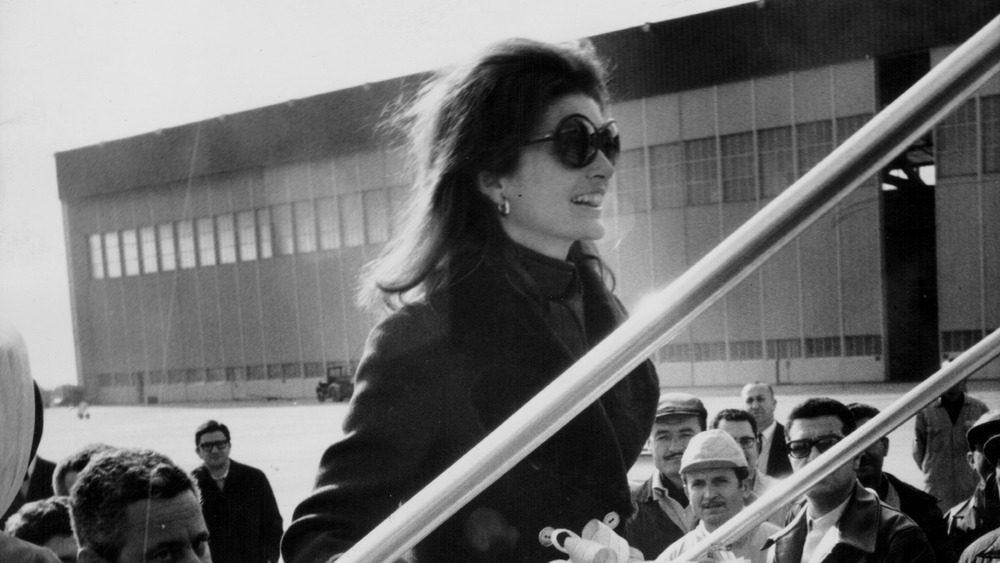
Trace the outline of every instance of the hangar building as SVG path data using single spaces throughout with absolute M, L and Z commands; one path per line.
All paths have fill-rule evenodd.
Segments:
M 90 398 L 106 404 L 310 397 L 324 374 L 351 375 L 374 320 L 352 303 L 358 272 L 394 231 L 394 214 L 409 181 L 398 153 L 378 127 L 385 107 L 413 90 L 427 76 L 413 74 L 56 154 L 60 197 L 64 207 L 78 368 Z M 618 277 L 617 292 L 629 307 L 669 283 L 844 140 L 1000 11 L 995 1 L 968 0 L 947 6 L 930 0 L 767 0 L 596 36 L 591 39 L 613 68 L 613 114 L 624 133 L 614 196 L 604 211 L 609 230 L 601 250 Z M 959 109 L 706 312 L 654 357 L 664 386 L 732 385 L 755 379 L 781 383 L 919 381 L 1000 324 L 1000 78 L 995 77 Z M 975 377 L 1000 379 L 1000 362 L 993 362 Z

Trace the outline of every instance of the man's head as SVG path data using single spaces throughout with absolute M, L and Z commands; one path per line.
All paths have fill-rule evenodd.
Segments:
M 983 414 L 970 428 L 967 433 L 967 440 L 970 450 L 967 454 L 967 460 L 985 484 L 993 475 L 995 464 L 991 463 L 984 454 L 983 448 L 986 442 L 991 438 L 1000 434 L 1000 410 L 992 410 Z
M 711 428 L 725 431 L 739 444 L 745 454 L 751 475 L 755 473 L 757 461 L 761 452 L 761 447 L 756 420 L 751 414 L 746 411 L 738 409 L 724 409 L 715 416 L 710 424 Z
M 109 450 L 114 448 L 106 444 L 96 443 L 85 446 L 80 450 L 61 460 L 56 465 L 53 476 L 53 489 L 56 495 L 61 496 L 68 496 L 71 489 L 79 474 L 86 466 L 92 457 L 101 452 Z
M 80 546 L 79 559 L 81 563 L 125 563 L 164 560 L 211 563 L 208 545 L 208 531 L 202 514 L 197 487 L 189 476 L 166 457 L 150 450 L 122 449 L 108 451 L 95 456 L 80 475 L 71 495 L 71 511 L 74 530 Z
M 5 528 L 7 533 L 21 540 L 50 549 L 64 563 L 75 562 L 78 548 L 71 526 L 68 497 L 56 496 L 51 498 L 26 503 L 13 515 L 8 520 Z
M 994 475 L 997 487 L 1000 489 L 1000 435 L 991 438 L 987 441 L 983 448 L 985 459 L 994 466 Z
M 827 398 L 811 398 L 793 408 L 790 414 L 786 430 L 788 454 L 794 471 L 799 471 L 824 452 L 832 447 L 855 429 L 855 422 L 849 409 L 838 401 Z M 831 501 L 839 501 L 848 496 L 855 481 L 859 460 L 857 456 L 849 460 L 818 483 L 805 494 L 810 501 L 823 505 L 827 504 Z
M 229 460 L 231 443 L 229 430 L 227 426 L 214 420 L 209 420 L 198 427 L 195 434 L 196 452 L 208 468 L 214 470 L 221 470 L 225 468 Z
M 776 402 L 773 391 L 770 385 L 759 381 L 746 384 L 741 391 L 741 397 L 744 403 L 744 409 L 755 417 L 759 431 L 762 432 L 774 422 L 774 414 L 776 406 Z
M 889 440 L 888 436 L 883 436 L 868 446 L 861 456 L 857 473 L 857 478 L 865 487 L 877 489 L 882 479 L 884 459 L 889 452 Z M 847 406 L 855 420 L 855 426 L 859 427 L 876 417 L 881 411 L 869 405 L 860 403 L 853 403 Z
M 746 480 L 749 474 L 746 458 L 742 449 L 728 433 L 722 430 L 714 429 L 699 433 L 691 439 L 682 457 L 680 472 L 694 514 L 703 522 L 710 532 L 730 519 L 743 508 L 746 491 Z
M 695 396 L 685 393 L 665 393 L 660 397 L 652 432 L 652 445 L 654 465 L 664 477 L 679 483 L 681 458 L 688 443 L 693 436 L 706 429 L 707 411 L 700 400 Z
M 962 398 L 966 391 L 966 384 L 964 379 L 947 390 L 942 395 L 942 399 L 949 402 L 954 402 Z

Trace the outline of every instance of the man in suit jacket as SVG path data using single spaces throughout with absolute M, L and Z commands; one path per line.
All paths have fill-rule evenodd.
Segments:
M 770 477 L 783 478 L 793 473 L 787 453 L 784 427 L 774 419 L 776 404 L 773 390 L 769 384 L 758 381 L 754 381 L 745 385 L 741 392 L 741 397 L 744 402 L 745 410 L 754 416 L 761 434 L 761 454 L 758 458 L 757 469 Z

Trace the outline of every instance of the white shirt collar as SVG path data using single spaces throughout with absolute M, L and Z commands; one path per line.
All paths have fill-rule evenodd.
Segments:
M 824 528 L 828 528 L 834 525 L 840 518 L 846 509 L 847 505 L 853 495 L 849 495 L 844 501 L 835 508 L 826 514 L 817 518 L 811 517 L 811 505 L 807 504 L 807 521 L 812 529 Z

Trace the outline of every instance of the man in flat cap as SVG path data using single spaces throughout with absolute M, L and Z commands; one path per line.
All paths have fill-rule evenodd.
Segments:
M 705 430 L 707 423 L 707 412 L 702 402 L 696 397 L 686 393 L 672 392 L 661 395 L 657 409 L 651 436 L 653 458 L 655 469 L 650 478 L 631 493 L 637 508 L 636 515 L 626 524 L 626 538 L 630 545 L 640 550 L 649 559 L 654 559 L 670 545 L 694 528 L 697 520 L 686 495 L 680 473 L 681 459 L 690 440 L 697 434 Z
M 974 541 L 987 532 L 1000 526 L 1000 500 L 996 481 L 993 479 L 994 465 L 987 458 L 984 452 L 984 447 L 987 441 L 1000 434 L 1000 410 L 991 410 L 982 415 L 967 432 L 967 441 L 970 450 L 966 458 L 980 479 L 975 491 L 969 498 L 950 509 L 945 516 L 949 537 L 952 541 L 956 553 L 961 553 Z

